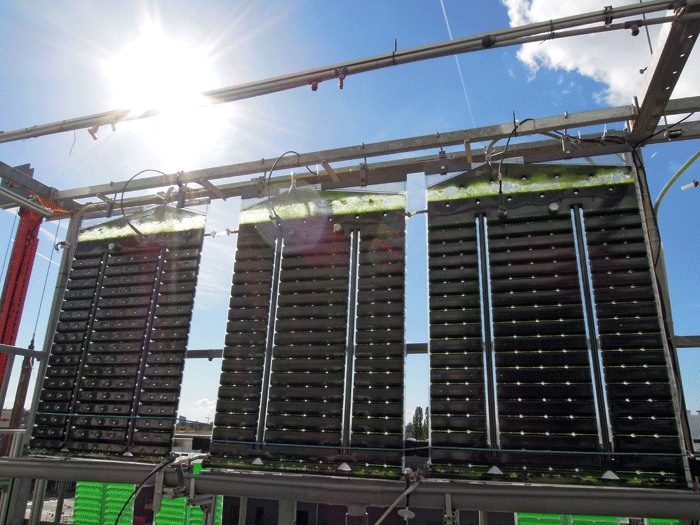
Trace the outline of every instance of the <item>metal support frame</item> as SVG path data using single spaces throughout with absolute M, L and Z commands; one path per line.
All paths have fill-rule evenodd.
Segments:
M 546 485 L 430 479 L 411 494 L 411 508 L 445 509 L 445 493 L 450 493 L 453 509 L 480 510 L 487 512 L 538 512 L 542 513 L 621 516 L 644 516 L 650 518 L 696 519 L 700 514 L 700 495 L 689 490 L 655 490 L 598 486 Z M 351 502 L 364 506 L 388 507 L 405 491 L 405 483 L 401 481 L 276 473 L 225 471 L 206 471 L 195 475 L 185 473 L 185 483 L 191 487 L 193 499 L 200 495 L 218 494 L 250 498 L 259 498 L 301 501 L 334 505 L 346 505 Z M 154 465 L 103 461 L 90 461 L 38 458 L 0 458 L 0 475 L 28 479 L 78 480 L 123 483 L 140 483 L 151 471 Z M 178 486 L 178 475 L 174 467 L 168 467 L 164 476 L 166 486 Z
M 591 275 L 583 222 L 583 212 L 580 204 L 575 204 L 572 210 L 572 219 L 574 227 L 577 256 L 577 262 L 581 288 L 582 300 L 585 313 L 587 339 L 592 380 L 596 405 L 596 415 L 599 432 L 599 444 L 602 450 L 609 452 L 614 451 L 614 445 L 605 389 L 605 384 L 602 359 L 602 355 L 598 333 L 596 316 L 594 310 L 594 301 Z
M 488 49 L 581 35 L 630 29 L 632 24 L 638 27 L 692 18 L 695 12 L 680 11 L 676 16 L 639 19 L 627 22 L 613 23 L 613 21 L 668 10 L 669 0 L 655 0 L 557 19 L 510 28 L 383 54 L 231 87 L 206 92 L 201 94 L 207 105 L 223 103 L 250 98 L 305 86 L 316 88 L 323 81 L 339 79 L 341 90 L 347 76 L 414 62 Z M 109 125 L 113 127 L 119 122 L 146 118 L 158 115 L 160 110 L 152 109 L 141 111 L 128 108 L 1 133 L 0 143 L 20 140 L 78 129 L 88 129 L 93 137 L 101 125 Z M 687 6 L 698 6 L 700 0 L 686 0 Z
M 459 510 L 453 510 L 452 503 L 451 495 L 448 491 L 445 494 L 445 510 L 443 516 L 443 525 L 459 525 Z
M 637 181 L 638 201 L 642 219 L 644 223 L 644 232 L 648 255 L 653 289 L 658 311 L 663 312 L 658 321 L 662 338 L 673 405 L 676 416 L 679 444 L 682 450 L 693 451 L 693 446 L 688 417 L 685 408 L 685 402 L 681 379 L 680 366 L 676 350 L 672 343 L 673 334 L 669 295 L 665 280 L 659 279 L 659 267 L 664 265 L 662 247 L 658 225 L 649 190 L 647 177 L 641 151 L 635 148 L 632 152 L 632 161 Z M 692 480 L 688 461 L 683 461 L 686 472 L 686 479 Z M 662 272 L 665 276 L 665 267 Z
M 296 521 L 297 505 L 297 501 L 284 499 L 280 499 L 278 503 L 278 525 L 295 525 Z
M 299 154 L 299 157 L 283 157 L 277 164 L 277 170 L 295 169 L 301 166 L 312 166 L 327 158 L 329 162 L 348 161 L 456 146 L 474 142 L 506 138 L 512 130 L 512 122 L 498 125 L 408 138 Z M 163 176 L 137 178 L 127 186 L 124 182 L 57 191 L 56 200 L 69 198 L 82 199 L 95 197 L 106 192 L 127 192 L 163 188 L 183 181 L 199 184 L 204 180 L 239 178 L 269 171 L 275 159 L 264 160 L 196 170 Z M 505 158 L 522 158 L 525 163 L 540 162 L 630 152 L 629 132 L 608 130 L 604 133 L 595 133 L 582 136 L 577 148 L 567 156 L 562 150 L 560 139 L 510 144 Z M 531 120 L 518 127 L 519 137 L 559 130 L 630 121 L 635 118 L 637 110 L 631 105 Z M 406 180 L 406 173 L 424 172 L 431 174 L 440 172 L 438 156 L 434 155 L 365 165 L 373 184 Z M 359 185 L 361 174 L 360 165 L 334 169 L 336 181 L 327 173 L 298 175 L 298 179 L 307 184 L 321 184 L 325 190 Z M 469 170 L 471 162 L 486 162 L 486 149 L 470 149 L 470 152 L 447 154 L 450 171 Z M 252 179 L 218 185 L 219 192 L 227 198 L 235 196 L 258 197 L 259 181 Z M 665 115 L 686 114 L 700 109 L 700 96 L 669 101 Z M 700 139 L 700 122 L 685 122 L 672 127 L 678 134 L 673 140 Z M 162 199 L 151 196 L 124 198 L 124 207 L 128 210 L 151 204 L 162 204 Z M 101 200 L 93 205 L 89 217 L 110 211 L 117 214 L 122 211 Z M 645 144 L 666 143 L 669 139 L 663 136 L 666 127 L 658 127 Z M 192 201 L 211 198 L 211 192 L 205 188 L 191 188 L 189 192 Z M 270 186 L 288 185 L 288 175 L 271 178 Z M 66 215 L 55 213 L 51 221 Z
M 629 141 L 635 144 L 642 142 L 653 133 L 662 116 L 675 86 L 695 44 L 700 30 L 700 19 L 692 17 L 682 18 L 672 24 L 665 44 L 661 52 L 653 54 L 652 63 L 647 70 L 647 76 L 645 84 L 642 90 L 643 96 L 639 114 L 635 121 Z M 680 9 L 689 14 L 695 14 L 700 12 L 700 8 L 696 5 L 689 5 Z
M 349 280 L 348 305 L 345 365 L 345 390 L 343 399 L 344 403 L 343 415 L 341 428 L 342 428 L 341 442 L 343 454 L 349 454 L 349 450 L 352 431 L 352 416 L 353 400 L 352 395 L 354 383 L 355 350 L 356 342 L 357 304 L 360 240 L 360 228 L 351 231 L 351 250 Z
M 700 138 L 700 124 L 692 121 L 673 126 L 674 136 L 667 136 L 668 127 L 657 125 L 662 115 L 683 114 L 700 109 L 700 97 L 668 100 L 700 27 L 700 0 L 688 0 L 680 16 L 662 19 L 675 21 L 658 61 L 650 67 L 641 107 L 625 106 L 530 120 L 519 125 L 518 134 L 524 136 L 617 122 L 634 121 L 634 129 L 588 135 L 576 148 L 562 149 L 561 139 L 509 145 L 507 158 L 520 157 L 527 163 L 632 151 L 633 145 Z M 618 515 L 643 515 L 647 517 L 693 519 L 700 515 L 700 496 L 690 491 L 661 491 L 626 488 L 515 484 L 432 480 L 421 485 L 411 498 L 412 508 L 476 509 L 485 522 L 488 511 Z M 513 123 L 320 151 L 279 159 L 277 170 L 362 159 L 361 164 L 298 177 L 308 183 L 321 183 L 325 189 L 358 185 L 363 178 L 374 184 L 403 180 L 409 172 L 443 173 L 445 164 L 453 171 L 470 169 L 472 162 L 484 162 L 486 150 L 471 150 L 474 142 L 504 139 L 512 133 Z M 668 9 L 668 0 L 657 0 L 584 15 L 504 30 L 344 63 L 208 93 L 214 104 L 237 100 L 399 64 L 542 39 L 543 34 L 554 37 L 624 28 L 623 24 L 614 24 L 610 20 Z M 357 507 L 390 505 L 403 491 L 403 483 L 395 481 L 280 474 L 210 471 L 184 477 L 193 503 L 206 505 L 213 511 L 205 516 L 205 523 L 213 523 L 216 501 L 212 493 L 241 497 L 240 516 L 245 517 L 247 497 L 346 505 L 349 500 Z M 2 494 L 0 514 L 3 523 L 20 523 L 19 511 L 5 519 L 8 505 L 17 510 L 27 498 L 30 479 L 140 483 L 151 471 L 153 465 L 97 461 L 56 460 L 39 458 L 0 458 L 0 475 L 13 478 L 11 492 Z M 101 202 L 85 206 L 72 217 L 48 326 L 45 346 L 41 356 L 34 398 L 27 426 L 31 429 L 47 364 L 47 356 L 58 317 L 81 218 L 93 213 L 112 213 L 113 203 L 103 195 L 126 191 L 127 182 L 57 191 L 0 162 L 0 179 L 16 193 L 27 191 L 74 210 L 78 205 L 73 199 L 99 198 Z M 275 159 L 264 160 L 135 180 L 128 184 L 128 192 L 193 182 L 202 188 L 189 188 L 192 199 L 256 195 L 257 182 L 247 181 L 216 185 L 211 180 L 248 176 L 269 171 Z M 152 115 L 154 111 L 128 115 L 122 110 L 0 134 L 0 143 Z M 466 153 L 448 153 L 447 162 L 435 155 L 367 165 L 364 159 L 462 145 Z M 161 201 L 152 195 L 125 199 L 125 209 Z M 182 486 L 175 469 L 167 468 L 163 477 L 164 489 Z M 678 345 L 700 346 L 700 336 L 674 337 Z M 30 432 L 16 435 L 12 452 L 18 456 Z M 189 351 L 189 357 L 219 357 L 221 350 Z M 269 185 L 287 184 L 287 176 L 273 178 Z M 574 29 L 583 25 L 601 23 L 605 26 Z M 409 345 L 409 352 L 423 349 L 423 345 Z M 56 212 L 51 219 L 66 216 Z

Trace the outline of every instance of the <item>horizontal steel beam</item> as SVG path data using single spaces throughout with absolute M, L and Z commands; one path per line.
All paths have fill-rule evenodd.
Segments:
M 443 509 L 446 494 L 450 494 L 454 509 L 511 512 L 531 512 L 560 514 L 625 516 L 653 518 L 695 519 L 700 515 L 700 495 L 691 491 L 635 489 L 626 488 L 552 485 L 431 479 L 422 483 L 411 495 L 411 507 Z M 206 471 L 194 476 L 186 474 L 184 483 L 189 487 L 189 480 L 194 477 L 196 493 L 258 498 L 291 500 L 338 505 L 353 504 L 382 507 L 390 506 L 405 489 L 405 482 L 343 477 L 236 471 Z M 153 470 L 154 465 L 131 463 L 66 459 L 27 458 L 23 459 L 0 458 L 0 476 L 71 481 L 93 481 L 138 484 Z M 174 468 L 167 468 L 165 475 L 165 486 L 176 486 L 177 476 Z
M 221 358 L 223 355 L 223 349 L 211 349 L 207 350 L 186 350 L 186 359 L 201 358 L 206 358 L 211 360 L 215 358 Z
M 42 351 L 33 350 L 12 346 L 8 345 L 0 344 L 0 353 L 19 355 L 23 356 L 32 357 L 39 360 L 44 358 L 46 355 L 46 353 Z
M 416 151 L 433 149 L 507 138 L 513 130 L 512 122 L 498 125 L 408 138 L 307 153 L 281 158 L 275 168 L 280 171 L 329 162 L 349 161 Z M 185 183 L 196 183 L 202 185 L 204 181 L 262 174 L 270 170 L 276 159 L 264 159 L 256 161 L 139 179 L 129 181 L 127 191 L 147 190 Z M 522 123 L 518 128 L 518 136 L 527 136 L 596 125 L 627 121 L 635 117 L 635 109 L 632 105 L 537 119 Z M 613 153 L 626 149 L 609 141 L 606 145 L 594 144 L 581 144 L 566 154 L 560 141 L 545 141 L 532 144 L 512 143 L 508 148 L 509 157 L 526 155 L 528 149 L 547 146 L 548 150 L 531 155 L 525 162 L 536 162 L 578 157 L 585 151 L 590 156 Z M 126 183 L 121 182 L 57 191 L 56 199 L 80 199 L 125 191 Z M 327 182 L 329 187 L 347 187 L 342 174 L 355 168 L 334 168 L 333 176 L 329 173 L 323 172 L 318 175 L 300 174 L 297 179 L 310 183 Z M 217 198 L 256 193 L 258 189 L 258 181 L 245 181 L 238 183 L 217 186 Z M 669 115 L 688 113 L 700 110 L 700 96 L 669 101 Z M 373 169 L 399 165 L 403 162 L 412 169 L 419 171 L 425 170 L 412 159 L 368 166 L 371 179 Z M 682 132 L 679 139 L 697 138 L 691 123 L 684 123 L 677 128 Z M 189 194 L 192 198 L 213 196 L 209 188 L 191 189 Z M 647 144 L 668 141 L 663 135 L 664 127 L 656 128 L 662 136 L 657 135 L 647 140 Z M 484 149 L 472 151 L 473 161 L 484 162 Z M 603 136 L 626 140 L 627 136 L 624 132 L 608 132 Z M 600 133 L 583 137 L 590 140 L 603 137 Z M 388 181 L 378 178 L 370 180 L 371 185 Z M 135 205 L 129 199 L 125 199 L 125 205 Z M 437 158 L 433 157 L 429 160 L 437 166 Z M 399 170 L 404 178 L 409 171 Z M 428 159 L 422 158 L 417 163 L 426 163 Z M 110 208 L 110 204 L 104 203 L 104 209 Z M 156 197 L 142 197 L 152 200 Z
M 700 348 L 700 335 L 690 336 L 685 336 L 673 335 L 673 342 L 677 348 Z
M 281 158 L 276 165 L 276 170 L 280 171 L 319 164 L 326 160 L 328 163 L 363 159 L 373 157 L 393 155 L 402 153 L 461 145 L 469 143 L 505 139 L 513 133 L 513 122 L 467 130 L 448 132 L 346 147 L 320 151 Z M 183 183 L 197 183 L 202 180 L 210 180 L 262 173 L 269 171 L 278 159 L 272 158 L 225 166 L 159 176 L 139 178 L 126 182 L 111 183 L 59 191 L 55 198 L 62 199 L 70 198 L 77 199 L 92 197 L 98 194 L 107 194 L 145 190 Z M 564 129 L 571 129 L 609 123 L 627 121 L 636 115 L 636 109 L 630 105 L 620 107 L 595 110 L 530 120 L 519 125 L 517 132 L 517 136 L 527 136 Z M 225 194 L 224 187 L 218 186 L 219 190 Z
M 631 151 L 631 145 L 626 143 L 627 132 L 621 131 L 609 131 L 604 134 L 599 133 L 581 136 L 582 142 L 566 151 L 562 148 L 562 141 L 552 140 L 524 143 L 510 143 L 506 158 L 522 158 L 525 163 L 561 160 L 578 157 L 589 157 Z M 397 160 L 367 165 L 367 178 L 370 185 L 390 182 L 405 181 L 407 174 L 421 172 L 438 173 L 441 164 L 447 163 L 448 174 L 469 169 L 471 162 L 485 162 L 484 149 L 476 149 L 468 153 L 448 153 L 445 159 L 441 159 L 436 155 Z M 310 184 L 322 184 L 323 189 L 345 188 L 360 185 L 360 166 L 356 166 L 334 169 L 335 176 L 339 181 L 333 181 L 328 173 L 297 175 L 297 180 Z M 260 187 L 258 179 L 219 185 L 218 190 L 227 197 L 255 197 Z M 669 126 L 676 134 L 672 141 L 700 139 L 700 121 L 682 123 Z M 163 203 L 162 199 L 151 196 L 124 199 L 124 208 L 132 212 L 135 207 Z M 666 126 L 657 127 L 656 135 L 645 142 L 648 144 L 665 143 L 671 140 L 665 136 Z M 109 211 L 114 214 L 120 213 L 120 208 L 112 209 L 108 203 L 93 204 L 93 210 L 102 215 Z M 207 198 L 211 195 L 208 190 L 191 188 L 187 193 L 192 199 Z M 271 179 L 271 186 L 289 184 L 288 175 Z M 66 215 L 56 214 L 52 219 L 60 218 Z M 574 141 L 578 141 L 580 137 L 571 137 Z M 684 111 L 692 106 L 684 106 Z

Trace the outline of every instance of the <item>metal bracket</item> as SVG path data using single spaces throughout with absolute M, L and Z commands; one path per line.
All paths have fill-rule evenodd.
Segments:
M 368 185 L 368 169 L 367 164 L 361 164 L 360 167 L 360 185 L 364 187 Z
M 572 154 L 571 153 L 571 148 L 572 146 L 569 135 L 563 135 L 561 139 L 562 145 L 562 149 L 564 153 L 567 157 Z
M 452 509 L 451 495 L 449 493 L 445 493 L 445 510 L 443 516 L 443 525 L 459 525 L 459 514 L 457 510 Z
M 218 499 L 216 495 L 201 495 L 191 502 L 192 505 L 200 506 L 204 513 L 202 524 L 205 525 L 214 525 L 215 521 Z
M 604 14 L 606 18 L 605 17 L 604 25 L 608 26 L 612 24 L 613 18 L 613 10 L 612 6 L 606 6 L 604 9 Z

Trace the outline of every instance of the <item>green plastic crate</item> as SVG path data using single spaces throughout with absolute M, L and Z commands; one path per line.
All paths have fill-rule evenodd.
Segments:
M 113 525 L 120 510 L 134 490 L 134 485 L 124 484 L 111 484 L 81 481 L 77 482 L 73 525 Z M 130 524 L 133 519 L 133 505 L 129 505 L 124 511 L 120 520 L 123 525 Z

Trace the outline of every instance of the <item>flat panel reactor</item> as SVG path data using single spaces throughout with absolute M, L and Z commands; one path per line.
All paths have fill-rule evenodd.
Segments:
M 652 261 L 644 231 L 635 182 L 629 169 L 564 166 L 512 166 L 507 166 L 502 185 L 462 176 L 429 190 L 429 273 L 431 412 L 431 455 L 435 471 L 445 476 L 542 481 L 600 483 L 601 479 L 648 486 L 686 486 L 686 453 L 673 393 L 678 387 L 671 371 L 674 358 L 662 332 L 663 316 L 652 280 Z
M 270 468 L 295 469 L 306 471 L 331 471 L 346 461 L 354 470 L 400 470 L 402 460 L 403 434 L 404 301 L 404 261 L 405 225 L 403 196 L 329 195 L 321 213 L 299 217 L 283 206 L 275 206 L 274 213 L 287 218 L 270 221 L 267 207 L 257 220 L 254 208 L 240 226 L 218 405 L 211 449 L 213 465 L 264 463 Z M 348 201 L 360 204 L 353 213 Z
M 77 245 L 49 358 L 49 364 L 40 397 L 31 444 L 31 448 L 72 453 L 154 455 L 166 455 L 171 448 L 203 237 L 204 218 L 182 210 L 172 211 L 168 208 L 155 214 L 156 224 L 172 229 L 174 223 L 182 230 L 151 232 L 145 228 L 145 218 L 137 224 L 147 232 L 140 238 L 134 235 L 113 236 L 125 222 L 98 226 L 83 232 Z

